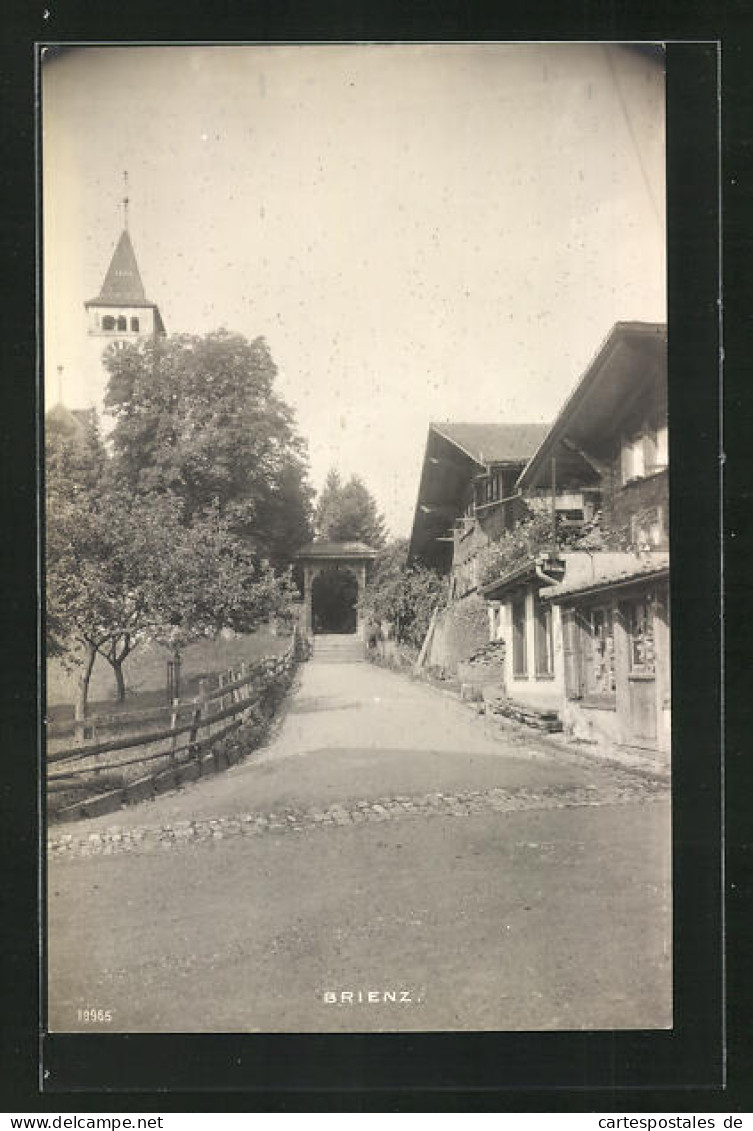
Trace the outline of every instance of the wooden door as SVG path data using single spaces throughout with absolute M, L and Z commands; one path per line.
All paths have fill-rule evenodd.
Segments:
M 618 708 L 620 712 L 625 740 L 628 744 L 654 748 L 657 742 L 655 631 L 653 603 L 648 597 L 644 596 L 620 603 L 620 608 L 625 634 L 627 661 L 623 674 L 624 682 L 618 693 Z

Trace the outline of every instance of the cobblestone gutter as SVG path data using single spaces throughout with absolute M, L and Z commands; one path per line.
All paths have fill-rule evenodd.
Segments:
M 283 808 L 268 813 L 249 813 L 225 817 L 175 822 L 164 826 L 114 827 L 84 835 L 60 834 L 48 837 L 48 850 L 53 859 L 173 849 L 189 843 L 210 842 L 235 836 L 288 835 L 319 828 L 440 816 L 464 817 L 479 813 L 553 809 L 620 804 L 668 796 L 667 788 L 658 783 L 636 781 L 616 784 L 607 789 L 596 787 L 562 787 L 533 791 L 525 789 L 512 791 L 496 788 L 485 791 L 468 791 L 449 794 L 438 792 L 415 796 L 401 795 L 332 805 L 325 809 L 309 808 L 305 809 Z

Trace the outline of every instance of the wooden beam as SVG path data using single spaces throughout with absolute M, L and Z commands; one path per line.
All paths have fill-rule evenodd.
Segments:
M 431 514 L 446 515 L 454 516 L 458 509 L 448 504 L 430 504 L 420 503 L 419 508 L 422 513 L 427 515 Z
M 569 450 L 579 455 L 594 470 L 602 477 L 608 476 L 609 470 L 609 466 L 587 452 L 568 438 L 564 437 L 562 441 L 563 446 Z

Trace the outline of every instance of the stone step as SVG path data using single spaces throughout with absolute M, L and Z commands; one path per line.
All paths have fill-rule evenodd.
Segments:
M 320 634 L 313 637 L 313 649 L 312 660 L 321 663 L 352 663 L 364 661 L 364 642 L 359 638 L 351 634 Z

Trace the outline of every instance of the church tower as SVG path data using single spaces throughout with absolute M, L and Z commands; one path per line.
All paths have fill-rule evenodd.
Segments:
M 123 228 L 98 296 L 84 303 L 88 321 L 88 337 L 95 353 L 93 377 L 96 389 L 94 400 L 101 412 L 107 378 L 102 362 L 102 356 L 107 346 L 112 343 L 123 344 L 145 338 L 164 336 L 166 331 L 158 306 L 147 298 L 128 229 L 127 173 L 126 190 L 123 200 Z

